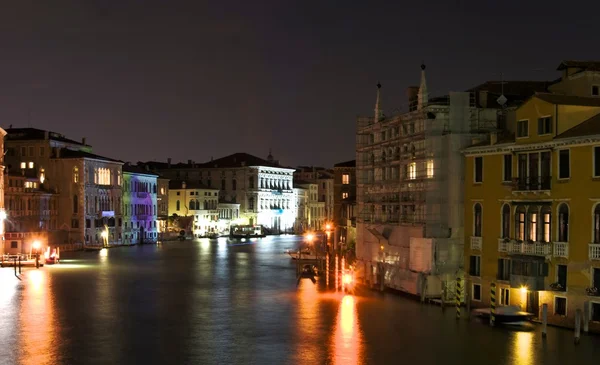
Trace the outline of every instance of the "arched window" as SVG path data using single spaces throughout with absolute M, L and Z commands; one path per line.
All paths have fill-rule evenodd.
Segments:
M 596 243 L 600 243 L 600 203 L 599 203 L 595 205 L 593 215 L 593 242 Z
M 236 190 L 237 188 L 237 182 L 234 178 L 232 181 L 232 190 Z
M 524 206 L 520 206 L 516 208 L 515 217 L 515 238 L 522 241 L 525 240 L 525 229 L 526 215 L 526 211 Z
M 510 207 L 508 204 L 504 204 L 502 208 L 501 216 L 502 218 L 502 228 L 501 237 L 504 238 L 509 238 L 510 236 Z
M 180 209 L 180 202 L 178 199 L 176 202 L 176 210 L 179 211 Z
M 200 210 L 201 206 L 199 200 L 196 199 L 195 201 L 195 205 L 197 210 Z
M 533 206 L 529 208 L 528 215 L 528 222 L 527 226 L 528 230 L 527 239 L 530 241 L 534 241 L 534 242 L 538 241 L 538 227 L 539 219 L 538 221 L 539 212 L 539 208 L 534 206 Z
M 73 213 L 78 213 L 78 199 L 77 195 L 74 195 L 73 198 Z
M 542 207 L 540 216 L 541 220 L 542 229 L 540 233 L 540 238 L 542 242 L 551 242 L 551 207 L 547 205 Z
M 568 242 L 569 238 L 569 206 L 565 203 L 561 203 L 558 208 L 558 238 L 557 236 L 559 242 Z
M 78 183 L 79 181 L 79 171 L 78 167 L 74 167 L 73 170 L 73 181 L 74 183 Z
M 480 203 L 476 203 L 474 206 L 474 223 L 473 236 L 477 237 L 481 237 L 482 233 L 482 207 Z
M 195 210 L 196 208 L 195 202 L 192 198 L 192 200 L 190 200 L 189 205 L 189 209 L 191 210 Z

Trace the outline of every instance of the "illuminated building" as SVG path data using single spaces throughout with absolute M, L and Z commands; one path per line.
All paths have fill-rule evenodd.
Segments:
M 5 228 L 5 221 L 7 217 L 7 214 L 5 210 L 5 205 L 4 200 L 5 196 L 4 185 L 4 175 L 5 171 L 4 160 L 5 152 L 0 157 L 0 242 L 5 242 L 5 236 L 4 238 Z M 0 138 L 1 136 L 0 146 L 2 151 L 5 151 L 4 144 L 4 139 L 7 133 L 4 129 L 0 128 Z M 0 255 L 4 253 L 4 244 L 0 244 Z
M 169 205 L 169 179 L 165 178 L 161 176 L 158 176 L 157 181 L 158 190 L 157 191 L 157 226 L 159 235 L 159 239 L 162 238 L 164 232 L 166 232 L 167 228 L 169 212 L 168 213 Z
M 294 224 L 294 232 L 299 234 L 303 233 L 308 230 L 310 226 L 309 223 L 310 212 L 309 203 L 309 189 L 304 188 L 297 185 L 293 188 L 294 196 L 295 206 L 297 214 L 296 216 L 296 220 Z
M 157 182 L 158 175 L 151 172 L 147 169 L 125 164 L 122 168 L 123 173 L 122 190 L 122 214 L 123 218 L 122 235 L 122 244 L 152 243 L 158 241 L 158 228 L 157 217 L 158 213 L 157 200 L 158 189 Z
M 295 187 L 303 189 L 306 191 L 306 200 L 305 204 L 307 212 L 306 217 L 306 222 L 307 226 L 306 229 L 311 230 L 319 230 L 324 229 L 324 225 L 327 220 L 325 205 L 325 202 L 319 199 L 318 191 L 318 183 L 300 180 L 295 180 Z M 298 198 L 303 195 L 298 194 Z
M 179 180 L 171 180 L 169 183 L 169 216 L 181 216 L 186 217 L 193 216 L 192 226 L 190 228 L 194 237 L 202 237 L 211 234 L 219 233 L 219 212 L 218 208 L 219 194 L 219 189 L 209 188 L 197 182 L 190 182 Z M 232 211 L 232 215 L 237 214 Z
M 307 166 L 299 166 L 294 173 L 294 180 L 304 181 L 317 184 L 318 192 L 317 198 L 318 202 L 322 202 L 324 207 L 324 220 L 330 221 L 334 220 L 334 200 L 334 174 L 333 170 L 321 167 Z
M 408 88 L 408 103 L 396 112 L 385 115 L 381 103 L 381 85 L 378 83 L 374 116 L 357 118 L 357 155 L 356 164 L 357 186 L 357 236 L 356 249 L 358 274 L 371 284 L 375 283 L 416 295 L 420 294 L 429 297 L 440 297 L 443 286 L 452 287 L 463 264 L 462 254 L 465 230 L 463 225 L 464 161 L 461 150 L 470 145 L 472 139 L 496 128 L 503 123 L 503 107 L 524 99 L 537 90 L 547 87 L 547 82 L 489 82 L 463 92 L 452 92 L 442 97 L 429 97 L 425 73 L 425 65 L 421 65 L 421 86 Z
M 334 165 L 334 217 L 333 222 L 335 223 L 336 235 L 335 240 L 345 244 L 351 244 L 355 243 L 356 237 L 356 216 L 355 212 L 356 204 L 356 160 L 339 163 Z
M 62 238 L 58 229 L 58 195 L 46 189 L 39 179 L 26 177 L 19 174 L 4 176 L 4 200 L 7 210 L 10 214 L 5 221 L 5 231 L 4 252 L 12 254 L 30 252 L 35 241 L 40 242 L 42 246 L 46 246 L 49 242 L 62 242 Z
M 293 173 L 294 169 L 281 167 L 271 156 L 266 160 L 244 153 L 237 153 L 199 164 L 191 160 L 186 163 L 171 164 L 170 160 L 166 163 L 146 162 L 150 167 L 169 179 L 185 181 L 189 183 L 198 183 L 207 188 L 219 190 L 219 202 L 226 204 L 239 204 L 240 210 L 238 224 L 251 225 L 261 225 L 271 232 L 287 231 L 293 228 L 296 216 L 295 204 L 293 190 Z M 169 201 L 170 207 L 174 203 Z M 171 193 L 170 199 L 174 197 Z
M 536 93 L 515 109 L 512 117 L 502 131 L 493 133 L 465 150 L 465 238 L 464 243 L 465 265 L 473 306 L 490 306 L 490 284 L 495 282 L 497 302 L 501 305 L 517 305 L 539 317 L 543 303 L 548 305 L 548 323 L 573 327 L 576 309 L 584 311 L 590 320 L 589 330 L 600 331 L 600 198 L 598 194 L 600 186 L 600 62 L 563 61 L 557 69 L 564 74 L 544 93 Z
M 57 133 L 33 128 L 9 128 L 5 137 L 6 151 L 5 161 L 10 173 L 19 172 L 24 176 L 44 180 L 45 188 L 58 191 L 58 228 L 61 232 L 62 242 L 49 242 L 55 244 L 79 247 L 84 243 L 93 244 L 102 244 L 101 233 L 108 227 L 108 242 L 112 244 L 119 243 L 121 238 L 120 228 L 118 224 L 121 218 L 121 161 L 93 154 L 91 146 L 86 144 L 85 138 L 80 141 L 75 141 Z

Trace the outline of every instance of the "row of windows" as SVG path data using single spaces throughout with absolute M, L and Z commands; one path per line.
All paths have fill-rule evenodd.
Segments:
M 521 205 L 517 205 L 511 208 L 510 204 L 504 204 L 501 209 L 501 238 L 512 238 L 523 241 L 546 242 L 551 242 L 552 213 L 550 205 L 533 205 L 529 206 Z M 560 203 L 557 208 L 558 220 L 558 228 L 556 232 L 556 241 L 561 242 L 569 242 L 569 207 L 567 203 Z M 475 203 L 473 207 L 473 215 L 474 219 L 473 230 L 473 236 L 478 237 L 482 237 L 483 215 L 483 208 L 481 203 Z M 600 205 L 596 205 L 594 209 L 594 223 L 593 227 L 594 235 L 594 240 L 600 240 Z M 514 212 L 514 219 L 511 219 L 511 212 Z M 511 227 L 511 222 L 515 223 Z
M 217 209 L 217 205 L 219 203 L 215 200 L 208 200 L 201 202 L 198 200 L 192 200 L 194 199 L 190 200 L 187 209 L 192 210 L 213 210 Z M 181 210 L 181 201 L 177 199 L 176 204 L 176 210 L 179 211 Z
M 544 179 L 551 179 L 551 153 L 547 151 L 539 152 L 519 153 L 517 156 L 517 174 L 520 179 L 526 178 L 532 181 L 540 181 L 541 184 Z M 558 179 L 569 179 L 571 176 L 570 149 L 562 149 L 558 151 L 558 162 L 557 166 L 558 172 Z M 513 154 L 505 154 L 503 157 L 503 182 L 511 182 L 513 179 Z M 474 183 L 483 183 L 483 156 L 478 156 L 474 158 Z M 593 156 L 592 177 L 600 177 L 600 146 L 593 146 Z
M 125 181 L 123 185 L 123 191 L 126 192 L 145 192 L 157 194 L 157 188 L 156 184 L 147 182 L 135 181 Z

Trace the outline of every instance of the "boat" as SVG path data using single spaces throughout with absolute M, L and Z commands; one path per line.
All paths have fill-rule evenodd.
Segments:
M 514 325 L 518 325 L 523 324 L 530 321 L 534 316 L 534 314 L 529 312 L 521 311 L 519 306 L 500 306 L 496 308 L 495 318 L 495 322 L 499 324 Z M 475 315 L 483 319 L 488 319 L 489 321 L 490 316 L 491 308 L 483 308 L 481 309 L 476 309 L 473 311 Z
M 316 260 L 324 257 L 318 255 L 314 252 L 309 250 L 301 250 L 303 251 L 298 250 L 294 251 L 295 250 L 288 250 L 286 253 L 294 260 Z

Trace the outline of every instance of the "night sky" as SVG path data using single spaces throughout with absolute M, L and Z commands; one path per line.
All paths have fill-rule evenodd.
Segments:
M 285 1 L 135 1 L 117 0 L 31 1 L 0 1 L 0 126 L 30 126 L 59 132 L 75 139 L 86 137 L 96 153 L 128 161 L 149 160 L 187 160 L 204 161 L 236 152 L 247 152 L 266 158 L 270 146 L 276 159 L 287 165 L 329 165 L 354 158 L 355 124 L 356 114 L 372 114 L 377 81 L 383 83 L 383 108 L 389 111 L 405 104 L 405 87 L 419 84 L 420 63 L 426 62 L 429 92 L 435 95 L 465 89 L 488 80 L 509 79 L 545 80 L 557 78 L 556 66 L 564 59 L 600 60 L 599 21 L 600 1 L 578 2 L 573 8 L 545 1 L 363 1 Z

